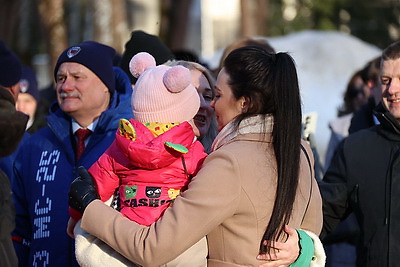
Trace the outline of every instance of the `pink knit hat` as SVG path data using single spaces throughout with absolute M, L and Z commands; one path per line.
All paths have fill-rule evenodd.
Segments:
M 132 105 L 134 117 L 139 122 L 179 123 L 191 120 L 198 112 L 200 105 L 200 99 L 196 89 L 191 83 L 191 75 L 190 70 L 182 66 L 171 66 L 162 65 L 156 66 L 155 60 L 153 56 L 146 52 L 141 52 L 132 57 L 129 66 L 131 74 L 138 79 L 133 89 L 132 98 Z

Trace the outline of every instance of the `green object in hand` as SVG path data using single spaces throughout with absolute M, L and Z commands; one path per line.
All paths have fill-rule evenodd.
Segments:
M 165 145 L 170 148 L 174 149 L 174 150 L 184 154 L 188 152 L 188 149 L 184 146 L 179 144 L 175 144 L 170 142 L 165 142 Z
M 290 265 L 288 266 L 291 267 L 301 267 L 310 266 L 312 260 L 314 255 L 314 245 L 313 241 L 309 235 L 304 231 L 295 229 L 297 232 L 299 236 L 299 238 L 300 254 L 296 261 Z

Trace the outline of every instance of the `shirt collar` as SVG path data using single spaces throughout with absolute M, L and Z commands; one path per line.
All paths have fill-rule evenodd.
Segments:
M 73 134 L 75 134 L 77 130 L 82 128 L 84 128 L 80 126 L 78 122 L 73 119 L 72 120 L 72 128 Z M 87 127 L 85 128 L 91 130 L 93 132 L 97 125 L 98 121 L 98 119 L 97 119 Z

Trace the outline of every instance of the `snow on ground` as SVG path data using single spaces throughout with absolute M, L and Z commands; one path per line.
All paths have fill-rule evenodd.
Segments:
M 337 108 L 342 102 L 343 94 L 348 81 L 353 73 L 364 66 L 367 62 L 380 54 L 381 50 L 373 45 L 366 43 L 351 35 L 335 31 L 302 31 L 283 36 L 266 38 L 277 51 L 288 52 L 295 60 L 297 68 L 303 104 L 303 114 L 317 112 L 317 119 L 315 137 L 316 145 L 322 162 L 324 162 L 325 154 L 329 139 L 330 133 L 328 126 L 328 122 L 336 117 L 337 112 Z M 217 65 L 222 52 L 218 51 L 211 60 L 206 61 L 211 68 Z

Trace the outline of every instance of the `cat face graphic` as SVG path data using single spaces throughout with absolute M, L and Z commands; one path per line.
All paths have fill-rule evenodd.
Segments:
M 135 197 L 137 193 L 137 185 L 130 186 L 126 185 L 125 188 L 125 199 L 130 199 Z
M 161 194 L 162 191 L 160 187 L 146 187 L 146 196 L 149 198 L 158 198 L 162 195 Z

